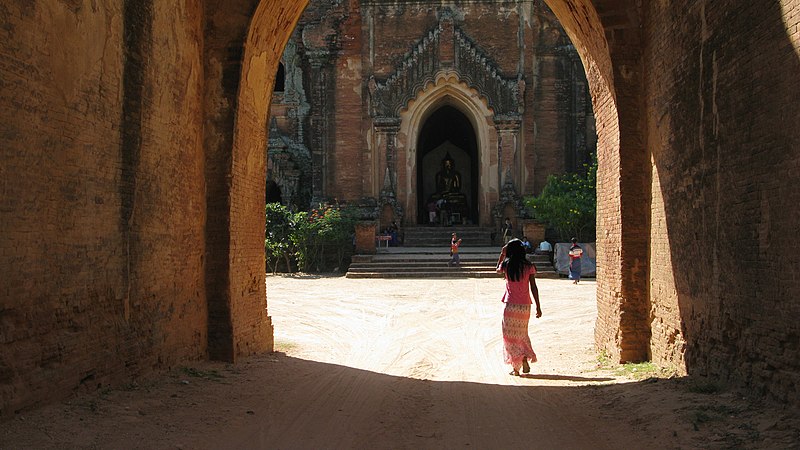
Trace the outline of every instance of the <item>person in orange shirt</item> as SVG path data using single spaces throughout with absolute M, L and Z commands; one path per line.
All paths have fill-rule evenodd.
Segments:
M 458 238 L 456 233 L 454 232 L 451 237 L 451 241 L 450 250 L 451 259 L 448 264 L 451 266 L 455 264 L 456 265 L 460 265 L 459 248 L 462 241 Z

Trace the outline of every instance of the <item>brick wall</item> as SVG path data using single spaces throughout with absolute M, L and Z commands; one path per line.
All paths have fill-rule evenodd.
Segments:
M 363 190 L 363 179 L 372 176 L 369 158 L 364 154 L 368 149 L 366 139 L 367 114 L 365 97 L 367 97 L 362 55 L 363 42 L 362 23 L 359 7 L 359 1 L 349 0 L 348 14 L 340 25 L 340 49 L 335 59 L 335 82 L 334 107 L 327 112 L 333 125 L 334 144 L 335 151 L 330 151 L 327 168 L 331 174 L 329 178 L 329 196 L 341 200 L 356 201 L 373 193 Z
M 208 355 L 225 359 L 271 348 L 272 332 L 265 306 L 263 246 L 264 134 L 272 79 L 282 48 L 305 3 L 235 0 L 200 11 L 194 6 L 161 0 L 97 2 L 90 8 L 74 3 L 5 2 L 0 8 L 0 145 L 4 149 L 0 169 L 0 324 L 0 397 L 3 414 L 80 389 L 122 382 Z M 582 54 L 595 103 L 599 135 L 598 274 L 597 344 L 622 360 L 651 356 L 656 362 L 684 364 L 687 372 L 743 383 L 791 403 L 798 401 L 798 312 L 798 242 L 793 238 L 800 219 L 800 189 L 793 183 L 800 168 L 798 114 L 800 99 L 800 0 L 707 3 L 683 0 L 669 4 L 626 1 L 553 0 L 551 5 Z
M 797 268 L 800 264 L 797 227 L 800 222 L 800 190 L 796 182 L 800 167 L 800 82 L 800 0 L 738 2 L 730 0 L 712 3 L 687 1 L 673 2 L 668 9 L 657 2 L 648 5 L 647 45 L 649 137 L 654 174 L 651 243 L 651 281 L 654 360 L 666 362 L 683 361 L 689 373 L 706 374 L 747 384 L 789 401 L 797 403 L 800 368 L 797 355 L 800 336 Z
M 0 147 L 4 148 L 0 170 L 0 272 L 0 414 L 6 415 L 21 407 L 68 394 L 76 389 L 89 389 L 142 376 L 206 354 L 206 314 L 203 269 L 204 182 L 200 133 L 202 76 L 200 42 L 201 10 L 168 2 L 97 2 L 92 8 L 74 2 L 15 2 L 0 5 L 3 24 L 0 34 Z M 154 29 L 172 29 L 155 37 Z

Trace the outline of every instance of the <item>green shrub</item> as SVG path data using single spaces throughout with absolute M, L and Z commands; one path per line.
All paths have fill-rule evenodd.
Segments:
M 591 164 L 584 165 L 584 171 L 580 173 L 572 173 L 560 175 L 551 175 L 540 195 L 536 197 L 529 197 L 525 199 L 525 204 L 533 213 L 534 217 L 556 231 L 560 241 L 567 241 L 574 236 L 581 242 L 594 242 L 596 238 L 596 183 L 597 161 L 593 155 Z
M 352 254 L 352 244 L 355 224 L 358 216 L 355 209 L 332 206 L 323 206 L 318 209 L 313 209 L 309 212 L 304 211 L 293 213 L 285 207 L 278 204 L 268 204 L 266 210 L 265 253 L 268 265 L 275 274 L 280 261 L 284 260 L 287 272 L 293 272 L 291 261 L 296 263 L 297 269 L 304 272 L 313 272 L 328 271 L 338 268 L 343 268 L 346 261 Z
M 292 271 L 291 260 L 294 253 L 294 247 L 292 243 L 291 235 L 294 228 L 294 219 L 293 215 L 289 209 L 278 203 L 268 203 L 265 209 L 266 218 L 265 237 L 265 255 L 267 268 L 272 270 L 273 274 L 277 273 L 279 263 L 284 260 L 287 273 Z

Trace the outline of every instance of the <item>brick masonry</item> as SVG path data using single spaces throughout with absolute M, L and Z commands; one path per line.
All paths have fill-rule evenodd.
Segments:
M 578 126 L 591 114 L 585 81 L 577 57 L 551 11 L 541 2 L 465 2 L 449 6 L 445 15 L 436 1 L 409 3 L 400 2 L 347 0 L 340 2 L 312 1 L 303 14 L 292 39 L 297 43 L 284 58 L 297 65 L 294 69 L 302 72 L 310 105 L 299 105 L 293 96 L 277 96 L 271 111 L 279 116 L 293 115 L 293 120 L 309 122 L 299 137 L 292 132 L 300 127 L 277 124 L 279 132 L 308 146 L 313 158 L 312 176 L 301 177 L 303 183 L 313 183 L 315 200 L 359 201 L 366 198 L 379 199 L 385 189 L 388 173 L 407 225 L 416 225 L 424 202 L 418 200 L 418 166 L 424 165 L 418 151 L 417 130 L 385 130 L 371 117 L 370 77 L 380 82 L 398 71 L 407 54 L 443 21 L 438 60 L 454 62 L 456 49 L 452 37 L 454 28 L 475 40 L 474 45 L 504 77 L 513 80 L 519 75 L 525 79 L 522 124 L 504 117 L 496 111 L 484 117 L 466 113 L 480 135 L 483 123 L 489 123 L 488 142 L 480 145 L 476 157 L 485 161 L 502 151 L 501 168 L 485 165 L 475 170 L 476 204 L 473 219 L 490 226 L 494 219 L 489 215 L 508 170 L 521 196 L 540 192 L 549 175 L 575 169 L 595 149 L 571 143 L 586 142 L 585 127 Z M 401 123 L 412 119 L 410 112 L 432 88 L 431 83 L 407 82 L 411 100 L 397 112 Z M 465 72 L 462 77 L 467 90 L 475 89 L 481 104 L 492 98 Z M 424 113 L 426 117 L 448 101 L 464 112 L 469 108 L 453 98 L 444 98 Z M 501 147 L 495 138 L 494 126 L 506 127 Z M 412 65 L 423 67 L 425 58 L 418 55 Z
M 667 8 L 655 1 L 647 7 L 646 43 L 647 91 L 648 140 L 651 151 L 652 197 L 650 243 L 650 280 L 653 360 L 662 363 L 683 362 L 689 373 L 709 374 L 747 384 L 796 404 L 799 400 L 800 370 L 799 280 L 797 275 L 800 245 L 795 237 L 800 221 L 798 176 L 800 161 L 800 0 L 743 2 L 674 2 Z
M 189 360 L 208 357 L 226 359 L 272 348 L 272 332 L 263 294 L 263 147 L 272 73 L 305 3 L 233 0 L 220 7 L 207 1 L 203 8 L 165 0 L 48 4 L 19 1 L 0 5 L 0 273 L 0 405 L 2 415 L 80 390 L 123 383 Z M 582 53 L 596 110 L 600 152 L 598 223 L 598 346 L 621 360 L 645 357 L 698 374 L 743 384 L 789 402 L 798 402 L 798 247 L 794 234 L 800 220 L 799 151 L 800 0 L 738 2 L 733 0 L 660 2 L 557 0 L 549 2 Z
M 202 9 L 155 1 L 96 2 L 93 7 L 77 2 L 14 2 L 0 5 L 0 149 L 0 273 L 0 414 L 7 415 L 21 407 L 64 396 L 74 391 L 133 380 L 174 366 L 182 360 L 206 358 L 207 318 L 204 283 L 205 215 L 202 131 Z

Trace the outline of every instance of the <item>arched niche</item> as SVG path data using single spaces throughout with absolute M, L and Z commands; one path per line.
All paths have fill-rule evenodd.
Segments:
M 446 160 L 452 162 L 454 173 L 458 174 L 458 194 L 452 198 L 459 198 L 463 195 L 464 205 L 451 205 L 459 215 L 455 223 L 478 223 L 479 150 L 475 132 L 469 119 L 458 109 L 449 105 L 443 105 L 427 117 L 421 128 L 417 145 L 417 158 L 416 162 L 417 188 L 418 223 L 422 224 L 427 223 L 426 206 L 431 201 L 435 202 L 443 197 L 436 183 L 437 174 L 441 171 Z
M 464 82 L 454 72 L 443 72 L 438 75 L 433 83 L 429 83 L 408 105 L 400 114 L 401 122 L 398 137 L 398 155 L 401 162 L 399 171 L 403 171 L 407 168 L 415 168 L 409 173 L 400 173 L 401 186 L 399 196 L 406 210 L 416 215 L 409 220 L 416 221 L 416 217 L 425 205 L 418 205 L 418 187 L 423 180 L 418 180 L 419 172 L 416 168 L 420 157 L 418 146 L 424 125 L 429 118 L 440 109 L 446 107 L 455 109 L 470 123 L 475 135 L 475 143 L 477 160 L 472 163 L 476 168 L 474 184 L 471 188 L 476 191 L 475 200 L 477 204 L 477 222 L 482 223 L 490 223 L 490 209 L 488 205 L 497 200 L 498 192 L 497 159 L 489 157 L 492 152 L 483 150 L 497 147 L 497 133 L 493 126 L 493 114 L 479 94 Z

